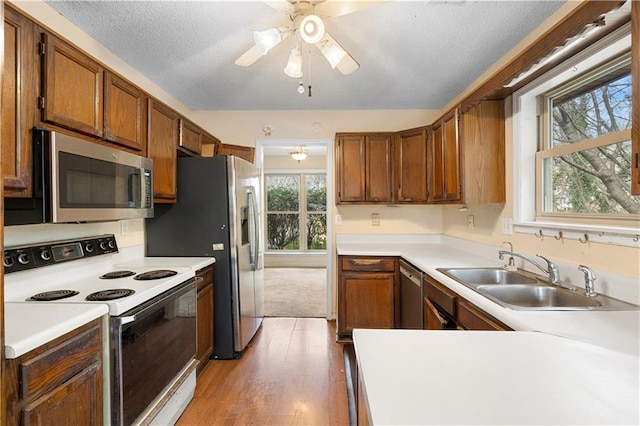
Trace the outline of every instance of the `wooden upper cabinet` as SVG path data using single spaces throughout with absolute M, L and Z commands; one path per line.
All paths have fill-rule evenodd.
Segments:
M 146 118 L 147 98 L 144 92 L 132 84 L 109 71 L 105 71 L 104 76 L 104 139 L 137 151 L 143 152 L 146 146 Z
M 505 203 L 506 199 L 505 188 L 505 135 L 504 102 L 499 100 L 481 102 L 462 115 L 461 122 L 461 144 L 463 160 L 464 202 L 471 204 Z
M 461 201 L 462 191 L 460 180 L 460 155 L 458 126 L 459 116 L 457 108 L 447 114 L 433 126 L 434 130 L 433 137 L 433 158 L 432 201 L 442 203 L 454 203 Z
M 633 101 L 632 108 L 632 172 L 631 193 L 635 195 L 640 195 L 640 2 L 636 1 L 632 1 L 632 70 L 632 97 Z
M 430 127 L 420 127 L 422 128 L 413 129 L 400 132 L 395 135 L 395 156 L 394 171 L 396 190 L 396 203 L 427 203 L 429 194 L 428 185 L 429 178 L 428 174 L 429 166 L 429 157 L 428 150 Z
M 392 203 L 392 160 L 393 138 L 391 133 L 346 133 L 337 135 L 336 141 L 337 185 L 337 203 Z
M 252 163 L 254 162 L 255 148 L 251 147 L 241 146 L 237 145 L 225 144 L 220 143 L 217 148 L 217 155 L 233 155 L 240 158 L 244 159 Z
M 200 156 L 202 152 L 202 140 L 203 132 L 196 124 L 184 119 L 180 119 L 180 132 L 179 147 L 189 152 Z
M 62 127 L 91 135 L 101 137 L 103 133 L 103 67 L 99 64 L 75 48 L 51 35 L 43 32 L 41 49 L 42 59 L 42 83 L 43 89 L 40 104 L 42 111 L 42 120 Z
M 5 5 L 4 26 L 4 59 L 2 83 L 2 107 L 1 111 L 2 123 L 2 161 L 4 197 L 32 197 L 32 129 L 39 120 L 37 114 L 37 99 L 40 89 L 40 78 L 38 45 L 39 41 L 34 23 Z
M 202 137 L 202 156 L 215 156 L 219 155 L 219 148 L 221 144 L 220 140 L 206 132 L 203 132 Z
M 148 131 L 147 156 L 154 161 L 153 172 L 154 202 L 168 203 L 175 202 L 177 194 L 176 170 L 177 164 L 177 152 L 179 133 L 179 122 L 180 118 L 177 112 L 150 98 L 148 104 Z

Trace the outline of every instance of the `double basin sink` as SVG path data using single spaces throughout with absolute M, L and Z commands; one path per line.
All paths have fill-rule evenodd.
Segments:
M 555 285 L 547 281 L 542 277 L 523 271 L 512 271 L 499 268 L 437 268 L 438 271 L 468 287 L 502 306 L 516 310 L 631 310 L 640 309 L 639 306 L 602 295 L 597 295 L 592 297 L 586 296 L 584 290 L 573 286 Z

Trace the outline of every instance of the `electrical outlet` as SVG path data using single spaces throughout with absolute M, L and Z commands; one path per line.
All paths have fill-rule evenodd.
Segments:
M 371 214 L 372 226 L 380 226 L 380 218 L 378 213 L 373 213 Z
M 335 217 L 335 225 L 342 225 L 342 216 L 340 214 L 336 214 Z
M 474 217 L 473 215 L 469 215 L 467 219 L 467 221 L 468 229 L 473 230 L 474 228 Z
M 501 230 L 502 234 L 507 235 L 513 235 L 513 219 L 511 218 L 502 218 L 501 221 Z
M 129 224 L 128 220 L 122 220 L 120 221 L 121 229 L 121 235 L 127 235 L 129 231 Z

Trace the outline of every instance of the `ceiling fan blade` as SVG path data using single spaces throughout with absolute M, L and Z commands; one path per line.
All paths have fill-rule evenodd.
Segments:
M 351 55 L 329 34 L 326 31 L 323 38 L 317 43 L 315 45 L 332 66 L 332 68 L 337 68 L 342 74 L 347 75 L 359 69 L 359 65 Z
M 247 67 L 254 63 L 263 56 L 261 52 L 258 47 L 255 45 L 249 49 L 234 62 L 235 64 L 240 66 Z
M 314 6 L 316 13 L 323 18 L 331 18 L 346 15 L 366 8 L 391 1 L 391 0 L 326 0 Z
M 265 4 L 278 11 L 288 16 L 292 14 L 294 10 L 294 5 L 286 0 L 262 0 Z

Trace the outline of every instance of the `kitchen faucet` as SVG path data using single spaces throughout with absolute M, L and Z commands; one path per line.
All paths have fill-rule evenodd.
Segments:
M 594 282 L 596 278 L 595 274 L 592 269 L 584 265 L 579 265 L 577 268 L 585 274 L 585 287 L 586 295 L 590 297 L 595 297 L 597 294 L 595 290 Z
M 512 251 L 502 250 L 498 251 L 500 261 L 503 260 L 505 254 L 511 256 L 511 257 L 515 256 L 527 261 L 536 267 L 541 271 L 548 275 L 548 278 L 551 283 L 555 284 L 559 284 L 559 273 L 556 265 L 548 259 L 543 256 L 536 254 L 536 256 L 541 258 L 548 264 L 546 269 L 537 262 L 531 258 L 525 255 Z

